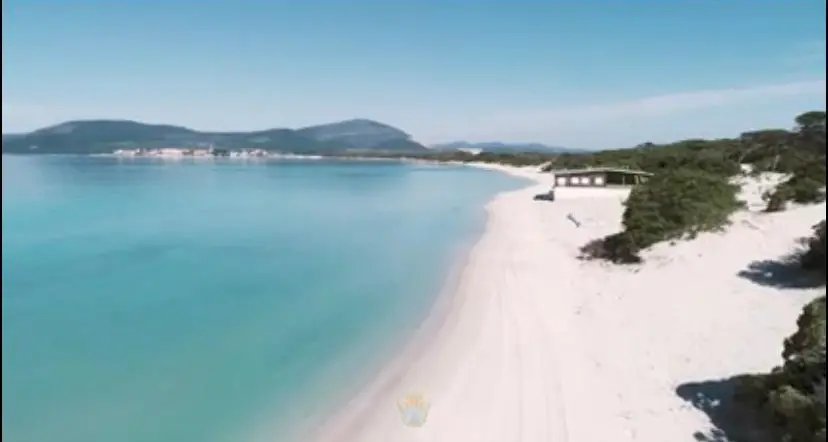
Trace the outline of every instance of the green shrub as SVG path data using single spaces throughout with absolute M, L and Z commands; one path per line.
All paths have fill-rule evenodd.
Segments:
M 823 190 L 824 183 L 810 177 L 804 176 L 798 176 L 796 175 L 788 181 L 788 185 L 791 189 L 792 193 L 792 201 L 803 204 L 810 203 L 816 203 L 824 201 L 825 197 Z
M 784 211 L 787 207 L 788 201 L 793 200 L 794 192 L 792 188 L 788 186 L 778 186 L 775 190 L 764 195 L 763 196 L 767 203 L 765 210 L 767 212 L 777 212 Z
M 640 263 L 641 259 L 637 256 L 637 252 L 629 235 L 621 232 L 591 241 L 585 245 L 580 250 L 582 259 L 602 259 L 621 264 L 627 264 Z
M 745 404 L 760 408 L 775 425 L 780 440 L 784 442 L 825 442 L 826 432 L 826 297 L 822 296 L 805 306 L 797 322 L 798 330 L 784 342 L 783 365 L 775 369 L 769 374 L 743 376 L 739 378 L 740 385 L 737 391 L 736 399 Z
M 641 261 L 636 254 L 641 250 L 661 241 L 695 236 L 699 232 L 716 230 L 726 225 L 730 215 L 744 204 L 735 198 L 739 187 L 729 183 L 726 177 L 694 169 L 678 169 L 661 174 L 634 188 L 626 202 L 622 220 L 624 229 L 621 233 L 593 241 L 580 249 L 584 258 L 605 259 L 618 263 L 632 263 Z
M 800 262 L 803 268 L 821 272 L 822 279 L 825 280 L 826 274 L 826 221 L 824 220 L 813 227 L 814 235 L 806 241 L 807 248 L 800 258 Z
M 787 202 L 791 201 L 802 204 L 817 203 L 825 200 L 824 185 L 825 187 L 824 172 L 821 175 L 818 167 L 810 167 L 798 171 L 786 181 L 779 183 L 767 199 L 766 212 L 775 212 L 785 210 Z
M 688 236 L 693 237 L 699 232 L 715 230 L 727 224 L 729 216 L 743 204 L 736 198 L 738 186 L 729 183 L 725 177 L 691 169 L 674 171 L 655 176 L 646 183 L 633 189 L 625 204 L 625 209 L 622 219 L 624 231 L 630 238 L 635 249 L 640 250 L 662 241 Z

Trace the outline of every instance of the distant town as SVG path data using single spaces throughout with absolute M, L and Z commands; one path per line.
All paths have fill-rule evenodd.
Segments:
M 113 155 L 121 157 L 148 157 L 171 158 L 197 157 L 201 158 L 220 157 L 245 158 L 307 158 L 310 156 L 270 152 L 263 149 L 244 149 L 234 150 L 211 148 L 180 148 L 169 147 L 165 148 L 153 148 L 121 149 L 114 151 Z

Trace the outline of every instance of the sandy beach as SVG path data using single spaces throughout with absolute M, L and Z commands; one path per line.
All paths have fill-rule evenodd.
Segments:
M 558 189 L 556 202 L 532 201 L 532 195 L 548 190 L 552 177 L 527 169 L 486 166 L 532 179 L 536 183 L 520 190 L 499 194 L 487 205 L 488 219 L 486 230 L 467 258 L 467 264 L 412 342 L 363 391 L 323 425 L 311 439 L 320 442 L 516 442 L 697 441 L 699 436 L 714 434 L 709 416 L 691 404 L 689 397 L 707 393 L 703 386 L 736 374 L 765 371 L 780 363 L 782 340 L 793 332 L 802 305 L 822 292 L 814 289 L 782 289 L 763 279 L 764 274 L 750 269 L 753 262 L 778 259 L 793 251 L 798 238 L 808 235 L 812 226 L 825 217 L 825 204 L 803 207 L 776 214 L 759 213 L 761 192 L 773 182 L 746 182 L 743 197 L 751 209 L 734 215 L 732 226 L 723 233 L 704 234 L 692 241 L 658 245 L 644 254 L 644 265 L 619 267 L 577 260 L 578 248 L 590 240 L 618 230 L 627 191 L 618 189 Z M 427 420 L 420 428 L 403 425 L 397 402 L 407 394 L 421 394 L 429 406 Z

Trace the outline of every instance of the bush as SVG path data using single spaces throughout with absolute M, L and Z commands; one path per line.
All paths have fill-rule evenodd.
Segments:
M 582 259 L 601 259 L 610 261 L 615 263 L 628 264 L 640 263 L 641 259 L 636 255 L 636 251 L 630 237 L 622 232 L 611 235 L 591 241 L 585 245 L 580 250 Z
M 783 359 L 783 366 L 775 369 L 770 374 L 741 376 L 736 399 L 746 404 L 760 408 L 775 425 L 779 435 L 779 440 L 787 442 L 824 442 L 826 437 L 826 297 L 822 296 L 805 306 L 797 322 L 798 330 L 784 342 Z
M 789 179 L 777 185 L 775 190 L 768 196 L 766 212 L 775 212 L 785 210 L 788 201 L 791 201 L 802 204 L 817 203 L 825 200 L 825 169 L 823 161 L 799 168 Z
M 648 247 L 658 242 L 688 236 L 692 237 L 700 232 L 718 229 L 727 224 L 729 215 L 742 205 L 736 198 L 738 186 L 730 184 L 724 177 L 707 173 L 699 170 L 677 170 L 672 172 L 657 176 L 633 190 L 625 204 L 626 208 L 622 219 L 624 230 L 637 250 Z
M 584 257 L 609 260 L 619 263 L 640 262 L 636 255 L 639 251 L 661 241 L 680 238 L 686 236 L 692 237 L 700 232 L 718 229 L 727 224 L 729 215 L 744 204 L 736 199 L 738 186 L 729 183 L 726 177 L 694 169 L 679 169 L 655 176 L 645 183 L 633 189 L 625 204 L 626 208 L 623 215 L 623 232 L 587 244 L 581 250 Z
M 787 181 L 787 186 L 791 189 L 792 199 L 793 201 L 801 204 L 824 202 L 825 196 L 823 190 L 824 184 L 817 180 L 806 176 L 798 176 L 796 175 Z
M 825 253 L 826 245 L 826 221 L 824 220 L 813 227 L 814 235 L 806 241 L 807 248 L 805 252 L 801 255 L 800 260 L 802 267 L 808 270 L 813 270 L 821 272 L 822 279 L 825 281 L 826 273 L 826 257 Z
M 763 197 L 767 203 L 765 210 L 767 212 L 777 212 L 784 211 L 787 207 L 788 201 L 792 200 L 794 196 L 794 190 L 788 186 L 779 185 L 773 192 L 766 193 Z

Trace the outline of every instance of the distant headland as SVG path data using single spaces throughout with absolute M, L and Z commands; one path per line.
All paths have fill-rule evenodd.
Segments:
M 390 125 L 367 119 L 353 119 L 295 129 L 281 128 L 253 131 L 220 132 L 200 131 L 180 126 L 160 124 L 149 124 L 126 120 L 84 120 L 67 122 L 25 133 L 3 134 L 2 152 L 12 154 L 114 154 L 122 156 L 205 157 L 281 157 L 286 155 L 315 156 L 405 156 L 481 153 L 501 154 L 520 153 L 553 154 L 576 151 L 567 148 L 548 146 L 538 143 L 509 143 L 501 142 L 471 143 L 462 141 L 428 146 L 415 141 L 409 133 Z
M 139 154 L 170 154 L 174 149 L 182 155 L 191 154 L 195 156 L 210 149 L 220 155 L 233 152 L 249 156 L 259 156 L 271 153 L 284 153 L 304 155 L 327 155 L 351 152 L 367 152 L 410 153 L 427 152 L 428 148 L 412 139 L 408 133 L 388 125 L 367 119 L 355 119 L 297 129 L 284 128 L 245 132 L 203 132 L 180 126 L 153 124 L 122 120 L 89 120 L 68 122 L 22 134 L 3 134 L 2 153 L 29 154 L 113 154 L 117 152 Z

